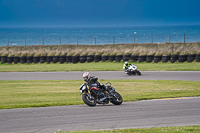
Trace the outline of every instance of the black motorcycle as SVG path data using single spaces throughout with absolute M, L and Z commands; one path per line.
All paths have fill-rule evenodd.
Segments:
M 105 86 L 102 84 L 100 85 L 105 87 L 100 88 L 102 87 L 97 87 L 96 83 L 89 86 L 85 83 L 80 86 L 80 92 L 82 95 L 82 99 L 86 105 L 87 104 L 89 106 L 96 106 L 97 102 L 99 104 L 108 104 L 109 102 L 109 101 L 115 105 L 119 105 L 122 104 L 123 100 L 122 96 L 117 92 L 116 92 L 114 87 L 112 87 L 110 82 L 109 82 L 105 84 Z

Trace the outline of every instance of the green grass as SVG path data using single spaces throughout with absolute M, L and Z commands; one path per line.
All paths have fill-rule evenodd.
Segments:
M 200 125 L 194 125 L 192 126 L 180 126 L 168 127 L 164 127 L 148 128 L 144 128 L 128 129 L 121 129 L 105 130 L 91 131 L 89 130 L 75 131 L 71 133 L 164 133 L 162 132 L 167 133 L 199 133 L 200 131 Z M 57 133 L 65 133 L 67 132 L 59 132 Z
M 48 63 L 40 64 L 41 63 L 35 64 L 19 64 L 21 63 L 15 64 L 0 64 L 0 72 L 41 72 L 60 71 L 122 71 L 123 62 L 99 62 L 97 63 L 93 62 L 91 63 L 79 63 L 75 64 L 69 63 L 62 64 L 58 63 L 54 64 L 46 64 Z M 138 70 L 143 71 L 200 71 L 200 62 L 186 63 L 188 62 L 182 63 L 141 63 L 135 62 L 137 63 L 132 63 L 135 64 L 138 68 Z
M 22 81 L 0 81 L 0 109 L 26 108 L 33 107 L 58 106 L 67 105 L 71 105 L 84 104 L 79 93 L 79 88 L 83 81 L 81 80 L 54 80 L 56 81 L 48 80 L 30 80 Z M 120 94 L 121 94 L 125 102 L 141 100 L 149 99 L 166 98 L 182 97 L 195 96 L 200 96 L 200 81 L 186 81 L 152 80 L 109 80 Z M 196 126 L 172 127 L 165 127 L 149 128 L 127 129 L 118 129 L 98 131 L 76 131 L 73 133 L 92 133 L 90 132 L 99 133 L 128 133 L 132 132 L 137 133 L 158 133 L 162 132 L 171 133 L 175 133 L 179 132 L 184 133 L 196 133 L 200 132 L 200 125 L 194 125 Z M 99 80 L 100 82 L 105 84 L 108 80 Z M 63 131 L 58 133 L 64 133 Z
M 79 92 L 79 88 L 83 81 L 81 80 L 26 80 L 22 81 L 0 81 L 0 109 L 24 108 L 35 107 L 55 106 L 83 104 L 81 96 Z M 160 80 L 109 80 L 119 93 L 121 94 L 125 102 L 150 99 L 165 98 L 183 97 L 196 96 L 200 96 L 200 81 L 182 81 Z M 105 84 L 108 80 L 100 80 L 98 81 Z

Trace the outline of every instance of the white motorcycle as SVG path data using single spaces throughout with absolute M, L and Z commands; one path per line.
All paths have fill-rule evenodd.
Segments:
M 132 75 L 130 74 L 136 75 L 136 74 L 140 76 L 141 76 L 141 73 L 138 69 L 137 71 L 137 66 L 133 65 L 135 64 L 130 64 L 128 68 L 128 69 L 125 70 L 125 74 Z

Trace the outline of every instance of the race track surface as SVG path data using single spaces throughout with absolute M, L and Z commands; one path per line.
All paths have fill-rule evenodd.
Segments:
M 95 107 L 90 107 L 86 105 L 61 106 L 59 107 L 50 107 L 32 108 L 18 109 L 0 110 L 0 132 L 5 133 L 47 133 L 59 131 L 89 130 L 115 129 L 134 128 L 139 128 L 171 126 L 176 126 L 195 125 L 200 124 L 200 114 L 199 116 L 200 108 L 200 96 L 195 98 L 170 99 L 160 100 L 150 100 L 134 102 L 126 102 L 121 105 L 116 106 L 111 104 L 105 105 L 99 105 Z
M 141 71 L 142 75 L 141 76 L 133 75 L 130 76 L 125 74 L 123 71 L 91 71 L 90 74 L 95 76 L 99 78 L 100 79 L 132 79 L 151 80 L 185 80 L 196 81 L 200 81 L 200 71 Z M 82 74 L 85 72 L 1 72 L 0 75 L 0 80 L 69 80 L 82 79 Z
M 32 108 L 16 109 L 8 109 L 0 110 L 0 132 L 5 133 L 47 133 L 61 131 L 90 130 L 116 129 L 133 128 L 138 128 L 172 126 L 176 126 L 195 125 L 200 124 L 200 114 L 199 116 L 200 108 L 200 97 L 189 97 L 187 98 L 170 99 L 154 100 L 149 100 L 133 102 L 125 102 L 118 106 L 110 104 L 106 105 L 99 105 L 95 107 L 90 107 L 86 105 L 81 105 L 49 107 Z M 93 72 L 92 70 L 91 75 L 94 75 L 100 79 L 130 79 L 153 80 L 181 80 L 200 81 L 200 71 L 193 71 L 191 72 L 187 71 L 183 72 L 171 71 L 164 72 L 146 71 L 142 71 L 142 76 L 137 76 L 133 75 L 131 76 L 125 75 L 123 71 L 119 71 Z M 0 75 L 0 80 L 67 80 L 82 79 L 83 72 L 10 72 L 6 73 L 2 72 Z

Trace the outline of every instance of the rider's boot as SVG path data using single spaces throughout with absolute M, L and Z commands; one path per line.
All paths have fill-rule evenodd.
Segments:
M 105 94 L 102 92 L 100 95 L 101 98 L 100 98 L 99 102 L 103 102 L 106 98 Z
M 128 70 L 126 69 L 125 68 L 125 73 L 128 74 Z
M 104 97 L 100 99 L 99 102 L 103 102 L 106 98 L 107 97 Z

